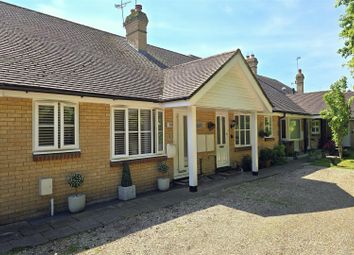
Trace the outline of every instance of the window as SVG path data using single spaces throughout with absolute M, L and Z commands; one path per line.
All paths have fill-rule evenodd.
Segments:
M 300 125 L 301 121 L 298 119 L 290 119 L 289 122 L 289 131 L 290 139 L 300 139 L 301 137 Z
M 264 130 L 266 134 L 269 134 L 265 136 L 267 137 L 268 137 L 268 138 L 273 136 L 272 123 L 272 116 L 265 116 L 264 119 Z
M 281 119 L 281 137 L 282 139 L 286 139 L 287 138 L 286 133 L 286 119 Z
M 312 120 L 311 126 L 312 134 L 316 135 L 319 134 L 320 134 L 321 125 L 321 121 L 319 120 Z
M 136 157 L 156 154 L 157 153 L 164 153 L 164 120 L 163 111 L 148 109 L 143 109 L 113 108 L 113 125 L 112 130 L 113 134 L 113 157 Z
M 235 146 L 238 147 L 246 146 L 250 146 L 250 115 L 235 115 Z
M 57 150 L 78 149 L 78 115 L 77 106 L 78 105 L 58 102 L 36 102 L 35 106 L 34 145 L 34 151 L 50 151 Z

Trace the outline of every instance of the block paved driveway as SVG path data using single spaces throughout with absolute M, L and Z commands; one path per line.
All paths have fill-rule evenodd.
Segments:
M 34 247 L 15 250 L 15 254 L 161 254 L 354 254 L 354 170 L 330 169 L 322 169 L 299 162 L 295 162 L 284 166 L 263 170 L 258 178 L 245 174 L 209 183 L 204 183 L 197 194 L 191 194 L 184 189 L 148 196 L 126 203 L 119 203 L 93 210 L 89 210 L 79 215 L 70 216 L 71 222 L 67 222 L 60 227 L 61 231 L 68 231 L 71 236 L 51 241 Z M 50 240 L 51 236 L 40 235 Z M 94 222 L 101 222 L 97 228 Z M 90 230 L 83 232 L 85 228 Z M 49 231 L 45 229 L 41 233 Z

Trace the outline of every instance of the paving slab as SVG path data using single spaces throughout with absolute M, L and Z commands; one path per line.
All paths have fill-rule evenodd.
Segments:
M 41 234 L 39 233 L 28 236 L 27 236 L 17 240 L 10 241 L 10 243 L 13 247 L 20 248 L 27 247 L 31 247 L 48 242 L 49 240 Z
M 64 226 L 64 227 L 53 229 L 46 231 L 41 233 L 43 236 L 49 240 L 54 240 L 60 238 L 66 237 L 79 232 L 73 228 L 69 226 Z

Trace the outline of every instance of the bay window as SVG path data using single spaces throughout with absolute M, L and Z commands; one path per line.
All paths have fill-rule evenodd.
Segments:
M 72 104 L 61 102 L 35 102 L 34 107 L 34 151 L 39 152 L 74 149 L 78 149 L 79 145 L 78 144 L 78 108 L 76 104 Z
M 250 115 L 235 115 L 235 121 L 234 119 L 235 127 L 235 146 L 238 147 L 249 146 L 251 145 L 250 138 Z
M 152 155 L 164 152 L 164 138 L 163 111 L 150 109 L 130 108 L 114 108 L 113 111 L 112 131 L 113 143 L 112 158 L 127 157 L 140 157 Z

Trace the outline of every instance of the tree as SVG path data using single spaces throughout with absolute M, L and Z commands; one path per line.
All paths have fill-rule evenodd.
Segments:
M 339 54 L 346 59 L 349 59 L 347 63 L 347 64 L 352 75 L 354 78 L 354 0 L 336 0 L 336 7 L 343 6 L 345 7 L 345 12 L 344 14 L 340 16 L 339 22 L 340 26 L 342 29 L 340 33 L 340 37 L 344 39 L 344 46 L 340 49 L 338 51 Z
M 351 114 L 351 107 L 353 100 L 353 98 L 346 100 L 345 95 L 347 88 L 347 79 L 348 78 L 344 77 L 332 84 L 329 91 L 323 97 L 326 104 L 326 108 L 321 112 L 321 117 L 327 120 L 330 127 L 331 128 L 332 138 L 338 148 L 339 156 L 342 160 L 343 156 L 343 150 L 342 143 L 343 139 L 348 133 L 348 129 L 349 121 Z

